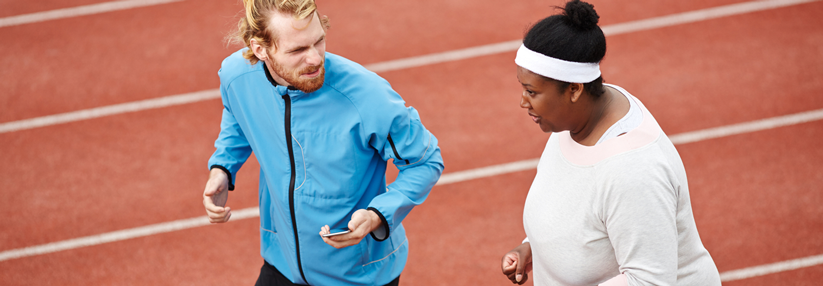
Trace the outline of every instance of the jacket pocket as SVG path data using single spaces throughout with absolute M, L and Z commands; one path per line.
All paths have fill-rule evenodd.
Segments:
M 321 198 L 332 199 L 359 198 L 362 194 L 357 188 L 358 178 L 354 178 L 359 166 L 356 154 L 356 143 L 350 135 L 344 132 L 338 133 L 310 131 L 302 131 L 293 135 L 300 146 L 295 150 L 296 172 L 296 191 L 301 195 Z

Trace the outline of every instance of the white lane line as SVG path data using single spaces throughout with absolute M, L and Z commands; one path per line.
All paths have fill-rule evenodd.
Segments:
M 770 118 L 730 125 L 683 133 L 671 136 L 670 139 L 674 144 L 682 144 L 716 138 L 770 129 L 779 127 L 792 125 L 819 120 L 823 119 L 823 109 L 804 112 Z
M 711 19 L 762 10 L 771 9 L 810 2 L 815 2 L 820 0 L 767 0 L 741 3 L 694 11 L 606 26 L 602 28 L 606 35 L 614 35 L 639 31 Z M 375 72 L 385 72 L 466 59 L 516 50 L 520 44 L 521 40 L 514 40 L 505 42 L 462 49 L 365 65 L 365 67 Z M 122 104 L 90 109 L 11 122 L 0 123 L 0 133 L 10 132 L 83 120 L 103 116 L 169 106 L 161 104 L 145 104 L 137 106 L 129 106 L 129 104 Z M 219 92 L 215 89 L 167 97 L 179 97 L 185 97 L 196 94 L 208 93 L 212 95 L 185 102 L 190 103 L 219 97 Z M 182 0 L 166 0 L 140 1 L 129 0 L 127 1 L 110 2 L 105 4 L 115 3 L 136 2 L 145 3 L 149 2 L 178 1 Z M 134 103 L 159 101 L 163 102 L 163 98 L 146 100 Z M 92 113 L 97 115 L 89 117 Z M 105 114 L 99 113 L 105 110 Z
M 185 104 L 211 99 L 220 98 L 220 93 L 219 89 L 213 89 L 197 92 L 163 97 L 101 107 L 88 109 L 65 113 L 34 118 L 4 123 L 0 124 L 0 133 L 11 132 L 66 123 L 95 118 L 125 113 Z
M 208 220 L 205 216 L 151 225 L 79 238 L 41 245 L 9 250 L 0 252 L 0 261 L 37 255 L 118 241 L 196 227 L 208 225 Z M 674 144 L 683 144 L 780 127 L 823 119 L 823 109 L 771 118 L 727 126 L 677 134 L 670 137 Z M 443 174 L 436 185 L 444 185 L 515 172 L 535 169 L 540 158 L 526 160 Z M 757 276 L 804 267 L 823 264 L 823 256 L 814 256 L 805 258 L 726 272 L 722 273 L 724 281 L 729 281 Z M 232 216 L 233 221 L 250 218 L 260 217 L 258 207 L 234 210 Z M 723 134 L 724 129 L 727 133 Z
M 720 273 L 721 281 L 725 282 L 744 279 L 792 270 L 823 264 L 823 254 L 821 255 L 811 256 L 803 258 L 795 259 L 769 264 L 751 267 Z
M 778 8 L 817 1 L 820 0 L 766 0 L 762 1 L 754 1 L 728 5 L 657 17 L 617 24 L 603 26 L 601 28 L 606 36 L 610 36 L 696 22 L 741 14 Z M 523 41 L 519 39 L 510 41 L 427 55 L 411 57 L 373 64 L 368 66 L 373 72 L 383 72 L 416 67 L 482 56 L 513 51 L 517 50 Z
M 721 6 L 688 12 L 624 23 L 606 26 L 602 28 L 605 35 L 613 35 L 633 32 L 683 24 L 696 22 L 736 15 L 790 6 L 818 1 L 819 0 L 765 0 L 761 1 L 756 1 L 746 2 Z
M 118 1 L 108 2 L 68 8 L 59 9 L 47 11 L 0 18 L 0 27 L 12 26 L 40 22 L 58 19 L 81 16 L 135 8 L 169 3 L 182 1 L 184 0 L 122 0 Z
M 516 50 L 522 42 L 520 39 L 498 43 L 485 45 L 462 49 L 400 59 L 366 65 L 364 66 L 372 71 L 377 73 L 411 68 L 453 61 L 507 52 Z
M 61 251 L 119 241 L 134 238 L 181 230 L 208 225 L 210 224 L 207 216 L 198 217 L 156 224 L 95 235 L 35 246 L 28 247 L 0 252 L 0 261 L 1 261 Z M 255 207 L 232 211 L 232 219 L 236 220 L 259 217 L 259 209 Z
M 461 182 L 481 178 L 494 176 L 509 173 L 535 169 L 539 163 L 539 158 L 531 159 L 496 165 L 461 171 L 443 174 L 436 185 L 443 185 Z

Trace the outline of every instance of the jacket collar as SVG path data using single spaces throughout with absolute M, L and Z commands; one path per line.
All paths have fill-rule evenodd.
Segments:
M 305 93 L 297 89 L 292 86 L 284 86 L 279 84 L 274 80 L 267 67 L 265 62 L 259 61 L 262 65 L 262 69 L 264 70 L 267 80 L 272 84 L 278 94 L 282 96 L 283 95 L 289 94 L 290 97 L 297 96 L 301 95 Z

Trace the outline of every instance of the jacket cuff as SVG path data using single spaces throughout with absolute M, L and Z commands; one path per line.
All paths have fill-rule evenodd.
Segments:
M 230 171 L 224 167 L 219 165 L 212 165 L 210 168 L 210 170 L 216 168 L 217 168 L 225 172 L 228 178 L 228 189 L 229 191 L 233 191 L 235 188 L 235 187 L 232 181 L 232 175 Z
M 383 215 L 380 211 L 373 207 L 370 207 L 366 210 L 370 210 L 375 212 L 380 218 L 382 222 L 382 228 L 379 228 L 371 232 L 371 236 L 377 241 L 383 241 L 387 239 L 390 235 L 390 228 L 387 221 Z

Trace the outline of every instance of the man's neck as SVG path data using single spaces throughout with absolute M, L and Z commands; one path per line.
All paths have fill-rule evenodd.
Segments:
M 287 82 L 272 72 L 270 66 L 264 62 L 261 61 L 263 65 L 266 76 L 270 83 L 274 86 L 282 85 L 283 86 L 291 86 Z

